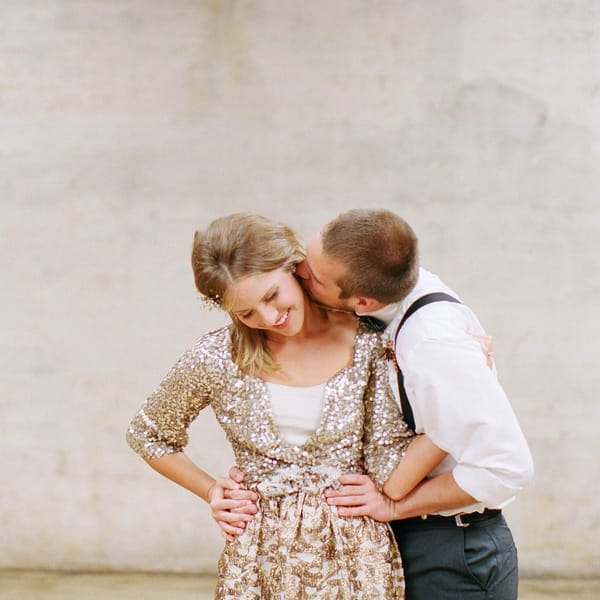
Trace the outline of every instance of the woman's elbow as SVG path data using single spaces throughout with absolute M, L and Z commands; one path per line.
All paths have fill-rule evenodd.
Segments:
M 398 501 L 405 497 L 410 490 L 403 489 L 402 487 L 395 486 L 389 482 L 386 482 L 382 489 L 383 493 L 390 499 L 393 501 Z

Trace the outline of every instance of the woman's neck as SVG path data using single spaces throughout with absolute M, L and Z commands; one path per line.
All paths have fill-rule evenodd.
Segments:
M 280 367 L 276 372 L 262 373 L 258 376 L 266 380 L 293 386 L 305 386 L 319 384 L 327 381 L 335 374 L 352 362 L 354 354 L 354 346 L 357 324 L 355 315 L 327 310 L 307 300 L 304 310 L 304 320 L 302 329 L 296 334 L 292 336 L 267 337 L 267 345 L 274 359 Z

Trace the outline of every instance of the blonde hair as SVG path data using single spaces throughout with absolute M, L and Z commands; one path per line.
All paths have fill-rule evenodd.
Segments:
M 235 213 L 215 220 L 203 231 L 195 231 L 193 243 L 191 261 L 196 286 L 200 293 L 223 310 L 229 312 L 232 322 L 230 326 L 234 362 L 243 370 L 251 374 L 276 371 L 279 367 L 268 348 L 263 331 L 246 326 L 231 310 L 234 298 L 230 292 L 233 283 L 243 278 L 273 271 L 281 268 L 292 270 L 306 255 L 293 230 L 286 225 L 253 213 Z
M 387 304 L 403 299 L 415 285 L 418 277 L 418 240 L 408 223 L 394 213 L 381 209 L 355 209 L 341 214 L 327 225 L 322 232 L 322 243 L 323 253 L 343 265 L 345 274 L 336 283 L 341 289 L 340 298 L 348 298 L 354 296 L 366 296 Z

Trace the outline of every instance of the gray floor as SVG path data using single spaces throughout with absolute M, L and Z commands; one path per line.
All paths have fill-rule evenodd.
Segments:
M 115 574 L 88 574 L 24 571 L 0 571 L 0 600 L 150 600 L 208 600 L 213 598 L 214 579 L 186 575 L 129 573 Z M 600 600 L 600 580 L 589 581 L 545 580 L 525 580 L 521 582 L 520 600 L 541 600 L 546 598 L 565 600 Z

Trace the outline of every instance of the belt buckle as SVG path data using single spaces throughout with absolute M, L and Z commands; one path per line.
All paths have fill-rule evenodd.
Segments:
M 458 514 L 459 515 L 455 515 L 455 518 L 456 526 L 459 527 L 465 528 L 470 526 L 471 524 L 467 522 L 468 523 L 463 522 L 462 519 L 462 515 Z

